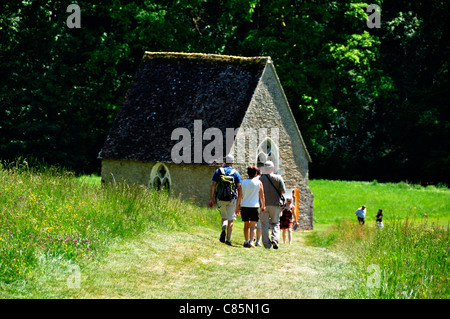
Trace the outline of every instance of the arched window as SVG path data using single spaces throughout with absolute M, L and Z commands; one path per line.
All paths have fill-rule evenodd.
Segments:
M 263 167 L 265 162 L 269 160 L 273 162 L 274 164 L 274 172 L 277 173 L 279 169 L 279 154 L 277 145 L 270 138 L 266 138 L 259 146 L 257 150 L 257 155 L 256 164 L 259 168 Z
M 153 168 L 151 174 L 151 186 L 159 190 L 162 189 L 170 190 L 171 188 L 171 180 L 169 171 L 166 165 L 162 163 L 157 163 Z

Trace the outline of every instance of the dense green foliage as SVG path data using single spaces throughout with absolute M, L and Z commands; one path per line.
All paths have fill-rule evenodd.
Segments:
M 424 183 L 450 182 L 449 111 L 449 20 L 447 16 L 450 4 L 446 1 L 371 1 L 381 6 L 381 29 L 366 26 L 368 3 L 357 1 L 230 0 L 128 1 L 79 1 L 81 9 L 81 29 L 69 29 L 66 24 L 68 5 L 77 1 L 49 0 L 4 0 L 0 10 L 0 159 L 13 160 L 18 156 L 34 157 L 50 164 L 58 164 L 83 172 L 99 171 L 99 163 L 96 157 L 145 50 L 216 53 L 249 56 L 270 55 L 274 61 L 292 109 L 313 159 L 310 177 L 390 181 L 406 179 Z

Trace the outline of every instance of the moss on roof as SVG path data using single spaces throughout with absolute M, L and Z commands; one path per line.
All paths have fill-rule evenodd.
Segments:
M 179 60 L 180 59 L 187 61 L 201 60 L 207 62 L 216 63 L 239 64 L 254 64 L 259 66 L 264 65 L 269 61 L 270 57 L 246 57 L 227 55 L 210 54 L 202 53 L 190 53 L 168 52 L 152 52 L 146 51 L 141 61 L 144 63 L 149 59 Z

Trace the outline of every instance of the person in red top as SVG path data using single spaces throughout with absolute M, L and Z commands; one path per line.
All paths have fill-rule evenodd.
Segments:
M 295 218 L 295 222 L 298 226 L 298 221 L 296 216 L 294 212 L 294 206 L 292 205 L 292 201 L 291 197 L 286 199 L 286 204 L 283 209 L 282 214 L 280 218 L 280 228 L 282 232 L 283 243 L 285 244 L 286 242 L 286 231 L 288 231 L 288 236 L 290 246 L 292 243 L 292 231 Z

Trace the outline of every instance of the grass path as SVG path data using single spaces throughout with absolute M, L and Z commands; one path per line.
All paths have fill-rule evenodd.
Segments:
M 345 281 L 344 274 L 351 271 L 344 258 L 324 248 L 312 247 L 305 244 L 306 233 L 295 232 L 293 246 L 281 244 L 278 250 L 260 248 L 250 249 L 243 247 L 242 223 L 236 222 L 232 238 L 233 247 L 220 243 L 218 239 L 218 231 L 203 227 L 198 227 L 189 233 L 179 232 L 155 232 L 143 234 L 139 238 L 125 241 L 114 247 L 104 260 L 91 264 L 85 269 L 81 269 L 81 284 L 79 289 L 60 289 L 63 298 L 157 298 L 192 299 L 205 298 L 209 299 L 274 298 L 334 298 L 345 297 L 345 288 L 350 283 Z M 53 282 L 49 291 L 55 291 L 55 285 L 60 285 L 66 282 Z
M 64 171 L 50 169 L 39 171 L 0 168 L 0 298 L 209 298 L 342 298 L 356 296 L 372 296 L 378 292 L 368 291 L 363 282 L 369 278 L 368 265 L 375 264 L 381 266 L 388 285 L 383 285 L 386 298 L 401 296 L 415 297 L 410 291 L 420 292 L 424 296 L 448 297 L 448 245 L 447 236 L 439 230 L 412 232 L 412 236 L 405 236 L 405 218 L 430 220 L 436 218 L 446 223 L 450 217 L 449 190 L 435 187 L 425 187 L 403 183 L 395 184 L 311 180 L 311 188 L 315 196 L 314 212 L 315 230 L 314 234 L 295 232 L 293 246 L 282 245 L 280 250 L 251 249 L 243 248 L 243 222 L 237 220 L 232 239 L 235 246 L 230 247 L 218 242 L 220 218 L 217 211 L 180 201 L 165 192 L 155 192 L 140 186 L 134 187 L 122 184 L 111 184 L 107 187 L 101 186 L 98 177 L 79 179 Z M 368 205 L 368 226 L 374 227 L 374 214 L 379 207 L 383 208 L 386 218 L 385 249 L 381 252 L 378 244 L 372 245 L 370 239 L 360 245 L 362 249 L 353 260 L 344 260 L 346 248 L 356 252 L 355 240 L 361 241 L 360 227 L 349 233 L 345 228 L 341 234 L 330 228 L 347 218 L 351 218 L 350 225 L 355 225 L 354 211 L 362 202 Z M 392 228 L 396 232 L 387 232 L 389 223 L 399 221 L 399 227 Z M 326 248 L 339 239 L 343 249 Z M 423 269 L 424 255 L 429 266 Z M 366 250 L 368 243 L 375 248 Z

